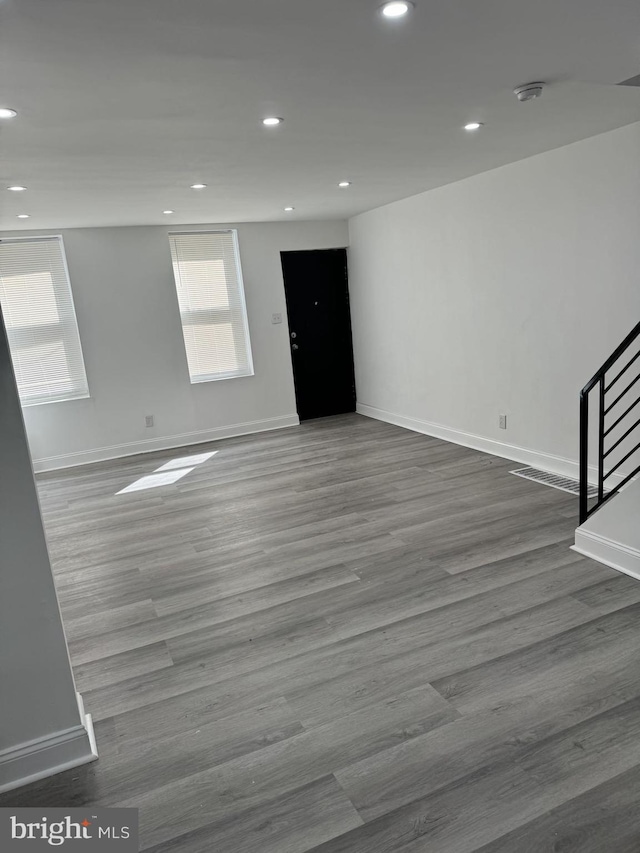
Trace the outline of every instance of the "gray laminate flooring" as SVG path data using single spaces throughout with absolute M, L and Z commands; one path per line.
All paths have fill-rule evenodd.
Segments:
M 95 721 L 101 761 L 3 796 L 0 805 L 123 805 L 140 808 L 142 849 L 162 853 L 472 853 L 619 853 L 640 850 L 640 584 L 569 550 L 578 510 L 575 497 L 509 475 L 512 463 L 355 415 L 310 422 L 298 428 L 96 465 L 41 477 L 39 482 L 50 546 L 78 686 Z M 209 450 L 219 452 L 174 485 L 116 496 L 116 492 L 174 458 Z

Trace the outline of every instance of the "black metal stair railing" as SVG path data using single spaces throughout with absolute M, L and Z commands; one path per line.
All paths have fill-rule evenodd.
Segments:
M 614 496 L 634 477 L 640 472 L 640 459 L 631 459 L 640 449 L 640 418 L 634 419 L 640 412 L 640 349 L 630 356 L 628 351 L 640 336 L 639 322 L 580 393 L 580 520 L 581 524 L 604 503 Z M 597 462 L 597 496 L 593 505 L 589 506 L 588 490 L 589 464 L 590 416 L 589 410 L 590 395 L 596 388 L 598 396 Z M 615 438 L 612 434 L 622 424 L 625 428 L 623 433 Z M 622 390 L 619 380 L 634 377 Z M 607 462 L 614 451 L 619 451 L 613 464 Z M 616 472 L 620 472 L 614 486 L 610 479 Z M 628 427 L 624 420 L 628 418 L 631 423 Z M 630 465 L 620 471 L 630 459 Z M 613 379 L 608 377 L 615 372 Z

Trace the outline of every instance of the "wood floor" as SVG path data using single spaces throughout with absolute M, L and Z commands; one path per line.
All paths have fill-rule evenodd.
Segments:
M 173 486 L 115 496 L 118 490 L 184 452 L 165 452 L 41 477 L 39 487 L 78 687 L 96 723 L 100 762 L 0 797 L 0 805 L 125 805 L 140 808 L 141 848 L 160 853 L 472 853 L 638 853 L 640 843 L 640 584 L 569 551 L 576 522 L 577 498 L 509 475 L 512 463 L 354 415 L 313 422 L 294 429 L 191 448 L 191 452 L 220 451 Z

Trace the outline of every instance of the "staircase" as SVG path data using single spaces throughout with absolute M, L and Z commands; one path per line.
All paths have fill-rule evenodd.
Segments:
M 640 324 L 639 322 L 580 393 L 580 525 L 576 531 L 574 550 L 630 575 L 640 580 L 640 480 L 637 476 L 640 472 Z M 597 496 L 593 499 L 588 498 L 588 487 L 591 480 L 597 487 Z

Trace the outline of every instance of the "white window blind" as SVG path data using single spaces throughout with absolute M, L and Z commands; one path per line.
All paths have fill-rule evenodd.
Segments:
M 75 399 L 89 396 L 81 346 L 61 236 L 6 239 L 0 240 L 0 299 L 21 400 L 24 405 Z
M 236 231 L 219 231 L 214 232 L 170 233 L 169 238 L 191 383 L 196 383 L 252 375 L 253 367 Z

